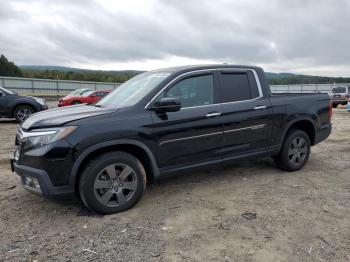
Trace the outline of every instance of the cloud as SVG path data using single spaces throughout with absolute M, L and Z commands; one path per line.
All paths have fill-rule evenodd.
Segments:
M 350 1 L 340 0 L 334 2 L 326 0 L 289 0 L 285 1 L 273 0 L 266 1 L 258 0 L 177 1 L 173 0 L 155 1 L 137 1 L 133 0 L 123 1 L 104 0 L 86 1 L 13 0 L 0 2 L 0 28 L 1 32 L 0 51 L 19 64 L 35 64 L 77 66 L 90 68 L 117 69 L 139 67 L 136 69 L 148 69 L 169 64 L 192 62 L 226 62 L 242 64 L 258 64 L 275 71 L 289 71 L 311 73 L 320 73 L 328 75 L 350 75 L 350 53 L 348 49 L 350 25 L 347 21 L 350 16 Z

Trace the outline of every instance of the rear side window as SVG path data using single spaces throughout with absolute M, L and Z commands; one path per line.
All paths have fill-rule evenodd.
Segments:
M 222 102 L 231 102 L 248 100 L 259 97 L 259 93 L 257 84 L 253 73 L 249 71 L 250 72 L 238 73 L 221 73 L 222 93 Z

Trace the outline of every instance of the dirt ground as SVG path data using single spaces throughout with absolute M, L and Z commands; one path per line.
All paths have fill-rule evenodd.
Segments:
M 49 201 L 28 192 L 20 187 L 17 176 L 9 170 L 8 155 L 13 146 L 15 132 L 17 125 L 12 121 L 0 120 L 0 261 L 182 261 L 350 261 L 350 114 L 344 110 L 335 109 L 333 121 L 334 127 L 332 135 L 324 142 L 313 147 L 309 162 L 303 170 L 293 173 L 279 171 L 270 159 L 264 159 L 211 169 L 204 172 L 183 175 L 149 186 L 143 199 L 132 209 L 123 213 L 105 216 L 99 216 L 89 213 L 76 201 L 62 203 Z M 241 216 L 246 212 L 256 213 L 256 218 L 250 220 Z

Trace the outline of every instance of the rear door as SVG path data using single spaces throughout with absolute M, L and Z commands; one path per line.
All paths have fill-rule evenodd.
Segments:
M 269 138 L 271 122 L 270 117 L 272 113 L 269 100 L 264 97 L 258 77 L 255 70 L 225 69 L 220 71 L 220 100 L 222 103 L 222 117 L 224 135 L 223 136 L 223 146 L 222 150 L 224 158 L 234 158 L 238 156 L 266 152 L 270 143 Z
M 209 161 L 221 161 L 220 151 L 222 139 L 222 126 L 220 118 L 221 112 L 221 106 L 218 102 L 218 97 L 217 88 L 218 82 L 216 70 L 202 70 L 198 72 L 187 73 L 179 77 L 168 86 L 154 101 L 166 97 L 177 97 L 181 102 L 182 108 L 177 112 L 170 112 L 161 114 L 152 112 L 154 135 L 158 145 L 158 153 L 159 165 L 164 171 L 202 163 Z

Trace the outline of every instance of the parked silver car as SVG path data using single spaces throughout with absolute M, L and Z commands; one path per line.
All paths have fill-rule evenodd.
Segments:
M 332 88 L 329 94 L 330 96 L 330 98 L 333 104 L 333 107 L 336 108 L 339 104 L 346 105 L 350 96 L 350 86 L 337 86 Z

